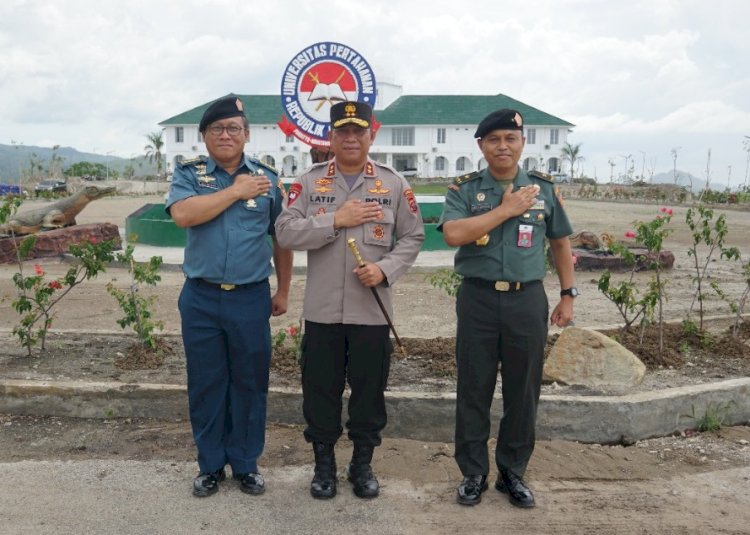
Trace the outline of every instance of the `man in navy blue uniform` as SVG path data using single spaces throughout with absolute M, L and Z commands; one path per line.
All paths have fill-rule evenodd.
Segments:
M 186 229 L 187 240 L 183 268 L 186 278 L 178 303 L 186 358 L 190 415 L 200 471 L 193 484 L 193 495 L 203 497 L 214 494 L 225 477 L 225 467 L 228 463 L 242 491 L 251 494 L 262 494 L 266 485 L 258 471 L 257 460 L 263 450 L 265 439 L 266 408 L 271 352 L 270 317 L 286 313 L 292 270 L 292 252 L 278 247 L 274 233 L 275 219 L 281 211 L 284 190 L 275 170 L 244 155 L 244 147 L 249 138 L 249 127 L 240 98 L 230 95 L 214 102 L 206 110 L 199 125 L 209 155 L 182 162 L 176 166 L 166 209 L 177 225 Z M 275 267 L 278 288 L 272 298 L 270 289 L 271 257 Z

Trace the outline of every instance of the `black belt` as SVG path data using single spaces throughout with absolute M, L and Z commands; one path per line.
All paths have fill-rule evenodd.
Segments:
M 527 288 L 541 283 L 543 281 L 535 280 L 526 282 L 504 281 L 499 280 L 495 281 L 472 277 L 470 278 L 464 278 L 465 281 L 480 287 L 491 289 L 502 292 L 512 292 L 521 291 Z
M 240 289 L 249 288 L 258 285 L 264 281 L 260 281 L 249 283 L 241 284 L 221 283 L 217 283 L 213 282 L 200 278 L 192 278 L 188 279 L 200 285 L 218 289 L 226 291 L 231 291 Z

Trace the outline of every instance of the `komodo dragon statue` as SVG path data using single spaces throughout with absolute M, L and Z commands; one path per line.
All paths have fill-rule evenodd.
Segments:
M 570 240 L 572 248 L 577 248 L 589 250 L 599 250 L 609 248 L 616 240 L 612 234 L 608 233 L 604 233 L 598 236 L 592 232 L 586 231 L 582 231 L 570 236 Z
M 117 189 L 113 187 L 102 187 L 94 185 L 88 185 L 73 195 L 45 206 L 16 214 L 4 224 L 0 226 L 0 234 L 9 235 L 24 235 L 38 232 L 41 230 L 66 227 L 76 224 L 75 218 L 85 207 L 90 202 L 112 193 Z

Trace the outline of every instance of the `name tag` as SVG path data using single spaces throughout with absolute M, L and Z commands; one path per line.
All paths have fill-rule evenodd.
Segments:
M 484 203 L 471 204 L 470 209 L 472 214 L 473 213 L 485 212 L 492 209 L 491 203 L 487 202 L 482 202 Z

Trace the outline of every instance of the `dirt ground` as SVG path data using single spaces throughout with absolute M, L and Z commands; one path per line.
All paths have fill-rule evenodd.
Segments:
M 522 516 L 490 488 L 486 501 L 476 511 L 513 527 L 531 533 L 746 533 L 750 515 L 750 498 L 745 490 L 750 482 L 750 427 L 737 426 L 712 433 L 690 433 L 641 441 L 630 447 L 589 445 L 560 441 L 539 441 L 527 475 L 539 503 L 538 513 Z M 195 454 L 188 424 L 139 419 L 87 420 L 0 415 L 0 462 L 91 459 L 193 461 Z M 182 280 L 180 271 L 165 271 L 157 290 L 155 317 L 165 322 L 166 338 L 174 349 L 160 369 L 140 371 L 121 370 L 113 363 L 124 355 L 123 336 L 51 333 L 48 343 L 54 360 L 27 359 L 6 334 L 0 356 L 0 376 L 57 379 L 78 368 L 80 375 L 99 380 L 160 381 L 166 373 L 177 381 L 185 377 L 180 359 L 179 324 L 176 302 Z M 482 523 L 453 504 L 459 473 L 452 458 L 452 444 L 387 438 L 377 451 L 374 466 L 386 493 L 389 482 L 407 479 L 421 499 L 404 505 L 435 532 L 477 532 Z M 395 324 L 402 338 L 452 337 L 456 332 L 453 299 L 427 283 L 425 273 L 411 272 L 395 285 Z M 124 286 L 128 281 L 124 270 L 114 269 L 74 290 L 58 312 L 53 329 L 118 332 L 119 309 L 104 287 L 112 278 Z M 579 201 L 568 201 L 566 207 L 577 230 L 623 235 L 633 219 L 647 219 L 656 214 L 659 206 Z M 691 240 L 684 224 L 685 208 L 676 207 L 672 226 L 679 229 L 665 243 L 676 255 L 675 268 L 668 275 L 666 318 L 683 320 L 693 298 L 691 261 L 686 252 Z M 311 455 L 298 427 L 271 425 L 268 432 L 268 444 L 260 464 L 267 468 L 311 465 Z M 576 326 L 618 325 L 618 311 L 595 289 L 599 273 L 577 273 L 578 286 L 582 293 L 576 302 Z M 105 199 L 92 204 L 79 218 L 79 223 L 109 221 L 124 227 L 124 217 L 146 202 L 159 202 L 152 198 Z M 14 295 L 11 278 L 16 266 L 0 266 L 0 329 L 10 331 L 18 319 L 10 305 Z M 729 243 L 750 254 L 750 212 L 728 211 Z M 728 294 L 739 295 L 745 284 L 738 264 L 718 260 L 712 263 L 712 273 Z M 298 323 L 305 278 L 294 276 L 289 314 L 271 321 L 273 332 Z M 674 366 L 653 370 L 651 389 L 691 382 Z M 738 365 L 717 373 L 714 368 L 701 370 L 701 358 L 693 362 L 695 381 L 747 375 L 747 369 Z M 713 297 L 705 303 L 709 315 L 728 314 L 728 305 Z M 55 261 L 41 261 L 50 277 L 63 273 L 69 265 Z M 558 288 L 554 275 L 545 284 L 553 304 Z M 346 459 L 349 442 L 342 438 L 340 457 Z M 453 380 L 449 377 L 433 381 L 442 389 Z M 83 348 L 90 352 L 73 367 L 64 362 L 77 361 Z M 406 360 L 401 364 L 412 371 L 419 363 Z M 643 285 L 651 276 L 641 272 L 636 279 Z M 187 486 L 193 474 L 184 474 Z

